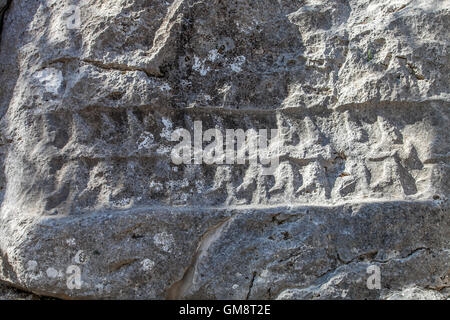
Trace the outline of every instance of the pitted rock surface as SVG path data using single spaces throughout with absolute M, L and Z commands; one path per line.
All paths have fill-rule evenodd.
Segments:
M 68 0 L 0 1 L 3 22 L 0 50 L 0 128 L 0 280 L 35 294 L 68 299 L 87 298 L 118 299 L 445 299 L 449 297 L 450 248 L 449 207 L 450 101 L 449 56 L 450 1 L 408 0 L 278 0 L 196 0 Z M 264 175 L 262 164 L 173 164 L 171 134 L 179 127 L 193 132 L 196 121 L 201 121 L 204 129 L 279 129 L 279 164 L 273 175 Z M 381 288 L 372 289 L 367 285 L 371 265 L 381 271 Z

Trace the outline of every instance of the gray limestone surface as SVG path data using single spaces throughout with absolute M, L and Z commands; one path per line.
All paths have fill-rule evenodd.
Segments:
M 0 282 L 36 295 L 68 299 L 448 299 L 450 295 L 450 161 L 450 38 L 450 0 L 150 0 L 1 0 L 0 94 Z M 279 164 L 271 176 L 263 174 L 264 164 L 249 162 L 242 164 L 175 164 L 170 155 L 177 143 L 171 136 L 179 127 L 194 133 L 196 121 L 206 129 L 279 130 Z M 1 286 L 0 299 L 35 297 Z

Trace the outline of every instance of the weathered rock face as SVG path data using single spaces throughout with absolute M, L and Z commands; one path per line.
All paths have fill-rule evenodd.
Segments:
M 450 102 L 449 84 L 450 64 L 448 31 L 450 27 L 450 1 L 288 0 L 193 1 L 189 0 L 67 0 L 13 1 L 5 13 L 0 50 L 1 75 L 0 100 L 1 131 L 0 150 L 0 280 L 38 294 L 65 298 L 214 299 L 318 299 L 322 298 L 385 299 L 416 298 L 443 299 L 449 296 L 450 250 L 449 202 Z M 279 163 L 273 175 L 264 175 L 262 164 L 174 164 L 170 153 L 177 144 L 170 136 L 178 127 L 194 132 L 194 122 L 201 121 L 204 130 L 217 127 L 225 136 L 226 129 L 279 129 Z
M 39 300 L 42 299 L 38 296 L 28 293 L 9 287 L 5 285 L 0 284 L 0 301 L 7 300 Z

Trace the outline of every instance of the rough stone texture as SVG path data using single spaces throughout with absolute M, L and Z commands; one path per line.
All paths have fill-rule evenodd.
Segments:
M 39 300 L 42 299 L 38 296 L 25 292 L 9 287 L 5 285 L 0 284 L 0 301 L 9 300 Z
M 0 157 L 0 279 L 29 292 L 63 298 L 208 299 L 444 299 L 450 297 L 449 148 L 450 1 L 410 0 L 324 0 L 237 0 L 151 0 L 44 0 L 36 1 L 14 0 L 5 13 L 0 50 L 0 112 L 1 122 Z M 177 128 L 192 129 L 196 120 L 202 120 L 204 129 L 281 129 L 280 164 L 273 176 L 261 175 L 261 165 L 172 165 L 170 133 Z M 367 267 L 376 265 L 381 269 L 381 290 L 367 288 Z M 71 4 L 79 7 L 81 15 L 80 29 L 67 29 Z M 81 269 L 82 288 L 68 288 L 72 265 Z

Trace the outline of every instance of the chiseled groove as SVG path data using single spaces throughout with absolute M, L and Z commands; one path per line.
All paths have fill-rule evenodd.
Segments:
M 42 64 L 41 69 L 49 67 L 57 63 L 69 63 L 75 61 L 85 63 L 104 70 L 110 71 L 131 72 L 143 72 L 149 77 L 161 78 L 163 76 L 158 73 L 152 72 L 143 67 L 132 66 L 113 62 L 107 63 L 92 59 L 85 58 L 83 59 L 76 57 L 60 57 L 47 62 Z
M 180 280 L 176 282 L 168 289 L 167 294 L 167 299 L 172 300 L 179 300 L 184 298 L 186 293 L 188 293 L 190 289 L 194 283 L 198 265 L 202 258 L 206 255 L 208 250 L 211 246 L 220 236 L 225 228 L 230 225 L 234 218 L 234 216 L 228 218 L 216 225 L 208 229 L 201 238 L 196 251 L 194 255 L 191 263 L 185 271 L 183 276 Z
M 233 109 L 228 107 L 218 106 L 201 106 L 175 107 L 172 105 L 156 105 L 149 104 L 135 105 L 121 104 L 111 107 L 92 104 L 85 105 L 78 109 L 70 109 L 62 108 L 54 110 L 47 110 L 37 109 L 32 112 L 37 115 L 52 113 L 58 114 L 59 113 L 69 112 L 73 113 L 86 111 L 90 109 L 97 111 L 104 112 L 135 109 L 147 109 L 151 111 L 178 112 L 182 111 L 187 112 L 196 112 L 210 114 L 213 112 L 224 115 L 240 115 L 270 116 L 274 117 L 278 114 L 301 115 L 301 116 L 318 114 L 323 115 L 324 112 L 329 114 L 346 111 L 351 111 L 358 107 L 369 108 L 373 107 L 375 109 L 391 104 L 401 105 L 406 108 L 411 108 L 422 107 L 431 102 L 441 102 L 448 103 L 447 101 L 441 100 L 432 100 L 428 101 L 406 102 L 379 102 L 343 105 L 332 109 L 323 107 L 311 108 L 305 109 L 301 107 L 275 108 L 271 109 L 267 106 L 257 107 L 250 107 L 242 106 L 238 109 Z
M 99 61 L 88 59 L 83 59 L 79 61 L 81 61 L 95 66 L 101 69 L 108 70 L 119 71 L 134 72 L 141 71 L 139 72 L 144 72 L 149 77 L 157 77 L 159 78 L 163 75 L 156 73 L 152 72 L 146 69 L 141 67 L 131 66 L 123 64 L 115 63 L 104 63 Z
M 301 203 L 289 204 L 255 205 L 254 204 L 244 205 L 203 206 L 196 206 L 192 205 L 186 206 L 154 205 L 144 205 L 121 209 L 102 208 L 93 210 L 85 210 L 80 214 L 65 216 L 59 216 L 45 217 L 44 220 L 49 219 L 48 221 L 59 221 L 67 223 L 73 220 L 77 220 L 95 216 L 105 215 L 109 218 L 115 215 L 122 216 L 125 214 L 145 214 L 155 212 L 180 213 L 193 211 L 198 212 L 216 211 L 223 212 L 233 212 L 235 215 L 241 212 L 247 212 L 250 210 L 258 210 L 259 213 L 272 213 L 282 211 L 287 214 L 294 215 L 304 214 L 305 209 L 318 209 L 316 208 L 330 209 L 342 207 L 348 205 L 356 205 L 355 211 L 359 209 L 362 205 L 379 204 L 384 204 L 401 205 L 412 204 L 435 207 L 437 206 L 436 201 L 429 199 L 420 199 L 416 200 L 400 199 L 395 200 L 391 199 L 359 199 L 351 201 L 342 201 L 344 202 L 326 204 L 322 202 Z M 440 207 L 445 210 L 449 208 L 447 204 Z

